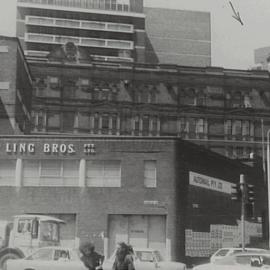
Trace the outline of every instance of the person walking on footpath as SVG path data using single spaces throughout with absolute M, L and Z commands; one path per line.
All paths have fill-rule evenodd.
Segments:
M 87 242 L 80 245 L 79 249 L 82 255 L 81 258 L 81 260 L 88 269 L 89 270 L 103 269 L 99 266 L 101 266 L 104 259 L 104 256 L 101 255 L 95 251 L 95 247 L 93 243 L 91 242 Z
M 123 242 L 122 242 L 118 244 L 118 247 L 116 253 L 116 257 L 113 265 L 112 270 L 135 270 L 135 268 L 133 260 L 133 250 L 131 246 Z

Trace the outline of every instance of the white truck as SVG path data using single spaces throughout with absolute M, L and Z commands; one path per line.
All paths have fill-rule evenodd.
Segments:
M 60 224 L 64 223 L 64 221 L 53 217 L 42 215 L 32 215 L 24 214 L 15 216 L 13 222 L 0 221 L 0 268 L 5 270 L 5 264 L 8 259 L 15 259 L 22 258 L 28 255 L 36 249 L 41 247 L 48 246 L 55 246 L 60 245 Z

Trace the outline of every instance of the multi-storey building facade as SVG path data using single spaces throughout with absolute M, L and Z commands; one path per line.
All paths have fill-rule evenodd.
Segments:
M 269 66 L 270 60 L 270 48 L 269 46 L 267 47 L 258 48 L 254 51 L 254 55 L 255 65 L 254 69 L 259 69 L 268 70 L 269 72 L 270 68 L 270 64 Z
M 269 110 L 269 73 L 264 71 L 253 71 L 227 70 L 220 68 L 202 68 L 174 66 L 122 65 L 99 65 L 84 61 L 80 63 L 68 60 L 64 55 L 63 50 L 60 48 L 52 54 L 49 62 L 45 63 L 30 61 L 31 71 L 35 79 L 34 88 L 33 111 L 33 132 L 50 132 L 73 133 L 125 136 L 176 136 L 202 144 L 217 152 L 230 157 L 237 158 L 249 157 L 250 153 L 261 154 L 262 131 L 266 133 L 270 127 Z M 61 55 L 60 50 L 63 56 L 61 60 L 52 57 Z
M 146 38 L 146 62 L 149 63 L 175 64 L 189 66 L 199 66 L 203 67 L 211 65 L 211 32 L 210 13 L 204 12 L 185 10 L 154 8 L 145 7 L 144 10 L 146 16 L 145 20 Z
M 100 1 L 94 0 L 67 0 L 63 1 L 55 0 L 18 0 L 17 4 L 18 10 L 17 15 L 17 35 L 20 39 L 23 45 L 25 51 L 25 55 L 29 58 L 46 58 L 49 52 L 58 45 L 72 42 L 77 45 L 85 48 L 92 59 L 114 61 L 131 61 L 144 62 L 144 55 L 145 17 L 143 10 L 143 0 L 104 0 Z
M 17 0 L 17 35 L 23 45 L 26 57 L 30 59 L 38 59 L 46 61 L 48 54 L 59 45 L 71 42 L 80 47 L 84 48 L 87 54 L 95 61 L 113 61 L 159 63 L 169 63 L 192 66 L 209 66 L 211 62 L 211 43 L 210 14 L 206 12 L 185 11 L 153 8 L 147 8 L 144 12 L 143 0 Z
M 28 106 L 32 115 L 32 137 L 2 137 L 0 146 L 2 150 L 0 160 L 1 216 L 9 219 L 11 215 L 24 212 L 55 215 L 66 220 L 68 225 L 63 240 L 65 244 L 74 240 L 90 238 L 95 241 L 97 249 L 109 255 L 118 240 L 118 232 L 124 228 L 124 240 L 136 245 L 158 245 L 158 249 L 170 258 L 183 261 L 185 257 L 208 256 L 213 250 L 208 247 L 200 248 L 196 254 L 191 252 L 198 238 L 190 239 L 190 235 L 207 234 L 209 244 L 210 227 L 215 224 L 232 225 L 239 216 L 239 206 L 232 205 L 230 184 L 238 182 L 240 173 L 248 174 L 250 183 L 256 184 L 256 193 L 259 199 L 256 203 L 256 216 L 265 218 L 264 185 L 261 169 L 245 166 L 238 161 L 231 160 L 196 145 L 185 142 L 179 138 L 203 145 L 223 155 L 236 158 L 248 156 L 252 152 L 260 154 L 262 133 L 270 127 L 269 114 L 269 73 L 265 71 L 254 71 L 228 70 L 213 67 L 205 68 L 170 65 L 155 65 L 96 62 L 91 59 L 85 49 L 70 43 L 56 47 L 50 53 L 46 62 L 35 59 L 16 61 L 15 48 L 20 50 L 17 39 L 2 38 L 3 49 L 2 60 L 6 64 L 0 73 L 1 79 L 15 84 L 14 69 L 20 79 L 15 86 L 26 95 L 21 99 L 22 104 L 32 101 Z M 11 93 L 11 99 L 2 99 L 3 105 L 16 109 L 16 103 L 10 103 L 16 91 L 10 88 L 3 93 Z M 27 119 L 26 115 L 19 113 L 20 119 Z M 129 231 L 130 224 L 134 225 L 133 232 Z M 6 205 L 12 205 L 7 210 Z
M 14 38 L 1 36 L 0 53 L 0 61 L 1 65 L 0 72 L 0 93 L 1 109 L 0 126 L 1 124 L 0 133 L 3 134 L 21 134 L 30 132 L 32 93 L 32 78 L 21 47 L 16 37 Z
M 169 259 L 185 262 L 186 257 L 207 257 L 220 246 L 211 245 L 211 238 L 205 239 L 207 245 L 198 245 L 198 237 L 193 239 L 197 244 L 190 243 L 190 233 L 209 235 L 211 224 L 235 225 L 240 213 L 240 205 L 231 200 L 231 184 L 239 181 L 239 173 L 244 173 L 251 183 L 260 182 L 256 170 L 237 161 L 231 160 L 208 150 L 177 138 L 108 137 L 102 136 L 67 136 L 53 135 L 43 136 L 0 136 L 0 221 L 10 220 L 13 215 L 24 213 L 46 214 L 60 218 L 66 222 L 61 231 L 61 244 L 73 246 L 80 241 L 90 239 L 95 243 L 96 249 L 107 257 L 111 255 L 118 241 L 125 241 L 137 247 L 149 247 L 159 250 L 163 256 Z M 257 185 L 256 194 L 259 198 L 256 204 L 256 217 L 260 217 L 264 208 L 262 204 L 263 200 L 263 186 Z M 213 235 L 212 241 L 219 241 L 218 235 Z M 257 227 L 261 228 L 261 224 L 256 222 Z M 190 248 L 196 252 L 191 255 Z

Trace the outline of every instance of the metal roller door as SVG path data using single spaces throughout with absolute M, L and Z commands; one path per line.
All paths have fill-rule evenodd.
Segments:
M 166 215 L 109 215 L 109 257 L 115 248 L 117 243 L 123 241 L 130 244 L 135 247 L 148 247 L 153 248 L 159 250 L 161 254 L 165 256 L 166 246 Z

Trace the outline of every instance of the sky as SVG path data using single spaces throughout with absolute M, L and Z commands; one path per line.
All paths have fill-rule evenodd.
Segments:
M 270 46 L 270 35 L 268 31 L 270 24 L 270 0 L 231 0 L 235 10 L 239 12 L 244 25 L 242 25 L 232 17 L 233 13 L 229 1 L 225 0 L 144 0 L 145 6 L 185 10 L 209 11 L 211 15 L 211 40 L 212 66 L 217 66 L 226 68 L 241 69 L 247 69 L 254 66 L 254 49 L 262 47 Z M 0 35 L 15 36 L 16 30 L 16 0 L 0 0 Z

